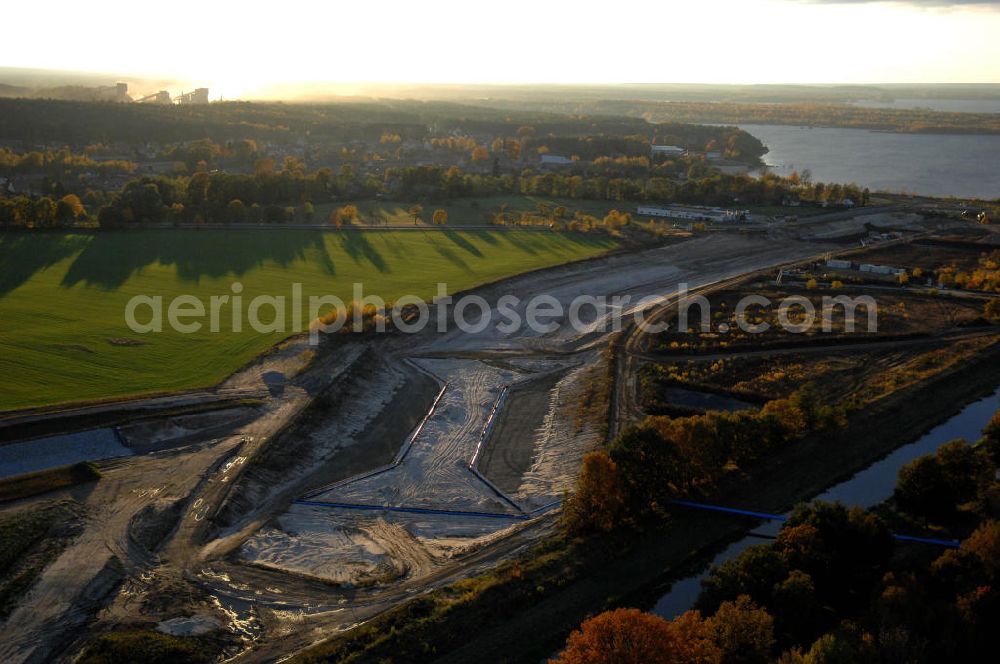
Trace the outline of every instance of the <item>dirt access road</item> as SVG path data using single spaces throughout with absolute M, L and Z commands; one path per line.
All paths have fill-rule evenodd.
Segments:
M 82 500 L 94 515 L 79 538 L 41 577 L 14 614 L 0 628 L 0 659 L 6 662 L 53 661 L 71 657 L 80 645 L 80 626 L 96 618 L 101 626 L 160 621 L 191 615 L 211 616 L 245 639 L 241 659 L 266 662 L 347 628 L 419 592 L 485 568 L 523 549 L 552 526 L 553 515 L 507 521 L 392 512 L 399 506 L 528 514 L 572 486 L 582 454 L 601 440 L 600 429 L 573 421 L 589 369 L 600 365 L 615 316 L 669 298 L 684 283 L 693 288 L 818 254 L 830 245 L 716 233 L 677 244 L 615 255 L 518 277 L 476 290 L 496 316 L 499 297 L 513 294 L 522 301 L 514 309 L 524 317 L 529 298 L 544 294 L 567 306 L 578 295 L 631 298 L 603 314 L 584 308 L 580 328 L 562 316 L 549 331 L 503 332 L 490 325 L 477 332 L 433 331 L 342 345 L 299 375 L 290 367 L 306 340 L 293 340 L 226 382 L 228 386 L 252 390 L 276 370 L 289 377 L 282 391 L 272 395 L 256 419 L 226 436 L 177 449 L 119 460 Z M 412 441 L 411 463 L 383 476 L 338 485 L 327 498 L 380 507 L 366 511 L 295 504 L 296 499 L 342 477 L 339 460 L 352 456 L 351 472 L 364 457 L 368 433 L 375 428 L 401 446 L 410 438 L 412 419 L 398 417 L 403 407 L 433 396 L 411 391 L 407 363 L 420 367 L 453 392 L 428 419 L 424 435 Z M 520 404 L 538 424 L 515 464 L 524 474 L 506 474 L 502 498 L 471 474 L 466 463 L 503 388 L 544 379 L 545 389 L 528 390 Z M 267 444 L 340 384 L 350 387 L 315 415 L 301 454 L 276 476 L 259 472 L 274 447 Z M 152 552 L 136 542 L 135 525 L 152 509 L 178 504 L 179 519 Z M 392 460 L 372 456 L 371 468 Z M 32 508 L 30 500 L 4 510 Z M 364 353 L 375 348 L 376 362 Z
M 449 388 L 403 465 L 381 474 L 339 484 L 308 499 L 333 505 L 374 506 L 383 510 L 365 510 L 293 503 L 212 563 L 211 576 L 198 579 L 214 593 L 253 603 L 266 627 L 243 657 L 249 661 L 265 661 L 347 628 L 413 594 L 478 570 L 537 538 L 551 522 L 551 516 L 525 521 L 396 512 L 396 508 L 527 514 L 572 488 L 581 455 L 601 441 L 601 431 L 592 426 L 578 427 L 573 418 L 589 369 L 601 363 L 615 314 L 633 315 L 641 298 L 650 298 L 644 306 L 671 296 L 685 282 L 692 288 L 817 254 L 818 246 L 794 241 L 775 242 L 732 235 L 712 235 L 682 243 L 554 269 L 476 290 L 494 308 L 501 296 L 515 294 L 522 302 L 514 308 L 522 316 L 532 295 L 547 295 L 567 307 L 577 295 L 631 298 L 608 313 L 581 310 L 582 327 L 574 327 L 564 315 L 550 331 L 521 330 L 508 335 L 489 325 L 479 332 L 433 332 L 407 337 L 404 343 L 381 349 L 397 363 L 414 362 Z M 503 477 L 505 501 L 475 477 L 465 466 L 493 406 L 504 388 L 547 383 L 547 389 L 527 391 L 529 401 L 511 400 L 539 424 L 527 437 L 527 450 L 516 451 L 526 469 L 521 475 Z M 502 457 L 508 452 L 501 448 L 486 453 Z M 390 409 L 370 418 L 383 420 Z M 369 385 L 380 385 L 376 375 Z

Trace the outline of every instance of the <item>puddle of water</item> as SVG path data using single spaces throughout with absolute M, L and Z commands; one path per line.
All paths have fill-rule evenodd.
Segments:
M 132 451 L 124 445 L 112 428 L 102 428 L 8 444 L 0 446 L 0 478 L 83 462 L 100 460 L 133 455 Z
M 756 408 L 751 404 L 731 397 L 681 388 L 669 388 L 663 392 L 663 400 L 681 406 L 706 410 L 736 411 Z

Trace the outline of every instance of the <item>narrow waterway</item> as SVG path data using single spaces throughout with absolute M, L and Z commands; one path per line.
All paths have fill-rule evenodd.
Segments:
M 0 446 L 0 478 L 43 470 L 55 467 L 87 461 L 94 461 L 131 455 L 132 451 L 123 445 L 121 440 L 110 427 L 30 440 Z
M 1000 387 L 993 394 L 970 404 L 950 419 L 929 431 L 915 442 L 902 446 L 886 457 L 859 472 L 850 479 L 832 487 L 815 498 L 825 501 L 839 501 L 846 505 L 868 508 L 883 502 L 892 496 L 900 469 L 914 459 L 933 452 L 944 443 L 960 437 L 970 441 L 978 440 L 983 429 L 1000 406 Z M 702 582 L 712 565 L 717 565 L 737 556 L 749 547 L 762 542 L 761 537 L 774 537 L 780 529 L 781 522 L 768 522 L 751 531 L 749 535 L 727 547 L 697 574 L 675 582 L 668 593 L 661 597 L 654 606 L 653 613 L 670 619 L 692 608 L 700 592 Z

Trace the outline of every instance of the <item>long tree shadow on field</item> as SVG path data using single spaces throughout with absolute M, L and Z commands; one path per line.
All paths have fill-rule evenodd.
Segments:
M 0 298 L 27 282 L 35 273 L 72 256 L 85 247 L 92 238 L 86 234 L 68 236 L 60 233 L 16 232 L 0 235 Z
M 457 267 L 464 271 L 469 271 L 470 267 L 458 252 L 450 245 L 448 245 L 438 239 L 441 234 L 437 231 L 428 231 L 425 235 L 430 244 L 440 256 Z
M 462 249 L 469 253 L 481 258 L 483 255 L 482 251 L 469 241 L 465 236 L 458 232 L 450 229 L 443 229 L 444 236 Z
M 516 232 L 507 232 L 498 234 L 501 239 L 506 241 L 520 250 L 530 254 L 537 254 L 541 252 L 558 253 L 570 248 L 566 245 L 574 245 L 581 247 L 611 249 L 616 242 L 606 234 L 596 232 L 534 231 L 527 231 L 521 235 Z
M 356 262 L 366 261 L 381 273 L 389 272 L 389 267 L 380 252 L 369 241 L 367 233 L 352 231 L 342 231 L 338 237 L 341 247 L 347 252 L 348 256 Z
M 202 277 L 217 278 L 229 275 L 240 276 L 268 262 L 283 266 L 305 259 L 309 253 L 319 255 L 328 274 L 335 275 L 335 267 L 326 250 L 323 234 L 317 231 L 201 231 L 194 233 L 165 230 L 137 233 L 127 232 L 105 232 L 96 235 L 72 264 L 61 282 L 64 287 L 71 287 L 81 283 L 110 290 L 118 289 L 133 275 L 154 263 L 175 266 L 180 280 L 197 283 Z

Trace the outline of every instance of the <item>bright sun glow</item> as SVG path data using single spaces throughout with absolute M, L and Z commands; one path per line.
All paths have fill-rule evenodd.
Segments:
M 990 5 L 951 7 L 928 4 L 850 2 L 845 4 L 788 0 L 708 0 L 696 2 L 621 0 L 615 2 L 514 0 L 492 3 L 449 0 L 358 2 L 219 2 L 180 0 L 155 6 L 112 0 L 85 3 L 60 0 L 42 3 L 13 3 L 3 8 L 8 29 L 1 45 L 3 66 L 110 72 L 118 74 L 165 76 L 212 88 L 212 98 L 262 95 L 274 84 L 385 82 L 419 83 L 646 82 L 754 83 L 1000 82 L 1000 13 Z

